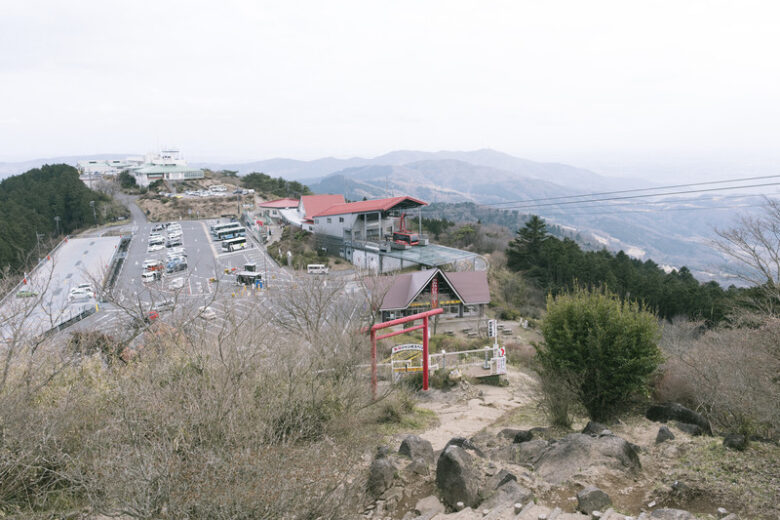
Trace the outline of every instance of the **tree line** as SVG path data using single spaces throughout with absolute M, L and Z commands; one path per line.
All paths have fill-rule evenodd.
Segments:
M 639 301 L 663 318 L 670 319 L 676 316 L 686 316 L 692 319 L 701 319 L 711 324 L 720 322 L 726 318 L 733 306 L 745 292 L 732 286 L 725 290 L 716 282 L 699 283 L 686 266 L 667 272 L 651 260 L 644 261 L 632 258 L 621 251 L 615 254 L 606 250 L 596 251 L 583 251 L 575 241 L 568 238 L 556 238 L 549 234 L 544 220 L 534 215 L 507 246 L 507 265 L 511 270 L 523 272 L 524 277 L 545 291 L 554 295 L 572 290 L 578 286 L 607 287 L 623 298 Z
M 298 198 L 303 195 L 311 195 L 312 193 L 308 186 L 302 184 L 296 181 L 287 181 L 281 177 L 275 178 L 263 173 L 253 172 L 241 178 L 241 183 L 244 188 L 253 189 L 257 192 L 262 194 L 275 196 L 281 198 L 289 197 L 294 198 Z
M 46 241 L 104 221 L 103 212 L 100 205 L 111 201 L 110 196 L 88 189 L 80 179 L 77 170 L 67 164 L 53 164 L 30 170 L 25 173 L 7 178 L 0 183 L 0 277 L 4 269 L 16 270 L 24 267 L 40 240 Z M 95 201 L 95 212 L 89 203 Z

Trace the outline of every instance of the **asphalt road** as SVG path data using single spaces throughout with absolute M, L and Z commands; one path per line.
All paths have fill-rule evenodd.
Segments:
M 87 309 L 95 306 L 96 302 L 92 297 L 86 296 L 73 300 L 69 298 L 70 290 L 81 284 L 90 284 L 94 290 L 99 290 L 97 286 L 103 280 L 120 242 L 119 237 L 88 237 L 86 238 L 71 238 L 64 242 L 26 278 L 27 283 L 21 286 L 21 290 L 30 291 L 38 295 L 28 298 L 17 298 L 14 294 L 5 299 L 0 310 L 3 326 L 0 333 L 4 337 L 21 327 L 25 335 L 36 336 L 65 321 Z

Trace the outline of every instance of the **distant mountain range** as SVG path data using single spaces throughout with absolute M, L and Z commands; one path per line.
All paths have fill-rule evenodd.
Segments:
M 456 151 L 425 152 L 404 150 L 391 152 L 374 158 L 325 158 L 309 161 L 279 158 L 243 163 L 190 163 L 201 168 L 236 170 L 242 175 L 255 171 L 305 183 L 316 193 L 339 193 L 351 200 L 406 194 L 434 203 L 456 203 L 469 202 L 517 211 L 518 215 L 535 213 L 580 235 L 584 241 L 614 250 L 624 249 L 631 256 L 677 267 L 687 265 L 701 278 L 726 279 L 721 271 L 726 261 L 709 246 L 714 227 L 731 225 L 739 204 L 756 203 L 755 199 L 730 198 L 726 206 L 721 198 L 708 195 L 695 198 L 635 199 L 620 201 L 603 201 L 586 205 L 574 204 L 575 196 L 640 188 L 653 188 L 649 181 L 607 177 L 588 170 L 563 164 L 535 162 L 488 149 L 462 152 Z M 97 156 L 48 159 L 44 162 L 69 162 Z M 19 163 L 0 163 L 0 177 L 4 170 Z M 29 169 L 45 161 L 28 161 Z
M 714 228 L 731 225 L 737 210 L 735 206 L 756 204 L 756 199 L 730 194 L 727 203 L 723 196 L 704 195 L 693 198 L 674 197 L 604 201 L 585 205 L 574 203 L 582 194 L 611 192 L 637 188 L 653 188 L 653 183 L 644 180 L 606 177 L 588 170 L 563 164 L 534 162 L 489 149 L 463 152 L 449 151 L 436 152 L 396 151 L 373 158 L 326 158 L 310 161 L 280 159 L 228 165 L 204 165 L 215 169 L 223 167 L 245 173 L 257 171 L 305 182 L 315 193 L 339 193 L 352 200 L 408 194 L 433 203 L 455 203 L 470 202 L 518 212 L 518 224 L 523 214 L 535 213 L 571 231 L 592 247 L 605 247 L 611 250 L 623 250 L 635 258 L 648 259 L 669 267 L 688 266 L 699 278 L 730 282 L 723 269 L 727 261 L 711 247 Z M 451 218 L 459 212 L 437 212 Z M 473 218 L 472 214 L 464 213 L 463 218 Z M 594 198 L 611 198 L 604 194 Z

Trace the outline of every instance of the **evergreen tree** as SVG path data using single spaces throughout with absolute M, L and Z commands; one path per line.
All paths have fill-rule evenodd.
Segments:
M 540 256 L 541 249 L 548 237 L 545 221 L 536 215 L 532 215 L 524 227 L 517 231 L 517 236 L 509 245 L 507 249 L 507 263 L 510 268 L 516 270 L 526 270 L 533 266 L 538 265 Z

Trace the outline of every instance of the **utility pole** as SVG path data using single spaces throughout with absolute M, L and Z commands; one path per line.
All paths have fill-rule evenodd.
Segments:
M 38 233 L 36 230 L 36 240 L 37 244 L 38 254 L 39 259 L 41 258 L 40 243 L 41 239 L 45 236 L 43 233 Z
M 91 207 L 92 208 L 95 224 L 97 227 L 97 222 L 95 205 L 95 201 L 93 200 L 89 203 Z
M 60 233 L 59 228 L 59 224 L 61 219 L 60 216 L 55 216 L 54 218 L 56 225 L 57 236 L 59 236 Z

